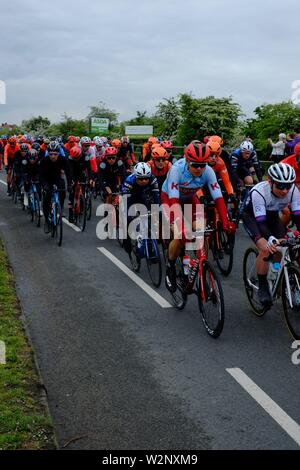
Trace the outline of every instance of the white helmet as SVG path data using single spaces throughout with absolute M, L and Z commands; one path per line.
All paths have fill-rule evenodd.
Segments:
M 150 177 L 151 175 L 151 169 L 149 165 L 147 163 L 143 162 L 140 162 L 136 164 L 133 169 L 133 174 L 136 175 L 137 178 L 142 177 Z
M 292 183 L 295 181 L 296 177 L 295 171 L 293 167 L 288 164 L 282 163 L 277 163 L 279 164 L 274 164 L 270 166 L 268 170 L 268 174 L 271 180 L 275 182 L 284 183 Z
M 82 138 L 81 136 L 80 143 L 83 144 L 87 144 L 91 143 L 91 141 L 89 137 L 85 136 L 83 136 Z
M 96 143 L 97 141 L 100 137 L 101 136 L 96 136 L 93 138 L 93 142 Z
M 103 146 L 104 144 L 103 145 L 103 140 L 99 137 L 98 136 L 93 139 L 93 140 L 96 146 Z
M 105 145 L 109 142 L 108 141 L 107 137 L 103 137 L 105 136 L 101 137 L 99 138 L 101 138 L 104 145 Z
M 240 146 L 240 150 L 242 151 L 253 152 L 254 148 L 253 144 L 249 141 L 245 140 L 247 141 L 243 141 Z

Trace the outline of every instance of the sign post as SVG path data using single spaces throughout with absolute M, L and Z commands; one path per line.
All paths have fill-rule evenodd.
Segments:
M 110 122 L 108 118 L 104 118 L 92 117 L 91 120 L 90 125 L 91 133 L 93 133 L 103 135 L 108 135 L 109 133 L 109 126 Z
M 153 126 L 149 125 L 150 126 L 142 126 L 139 125 L 135 126 L 127 126 L 125 127 L 125 131 L 126 135 L 127 135 L 134 139 L 147 139 L 151 136 L 153 135 Z

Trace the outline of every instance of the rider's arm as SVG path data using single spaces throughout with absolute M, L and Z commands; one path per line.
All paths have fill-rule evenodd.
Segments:
M 208 186 L 211 196 L 214 201 L 224 227 L 227 225 L 228 221 L 228 215 L 225 203 L 222 194 L 219 184 L 218 184 L 216 176 L 214 170 L 208 166 L 207 165 L 206 172 L 206 180 L 205 184 Z
M 296 224 L 298 232 L 299 230 L 300 232 L 300 193 L 299 189 L 295 186 L 294 187 L 291 200 L 291 210 L 293 217 L 294 223 Z
M 158 182 L 156 177 L 152 175 L 151 178 L 151 189 L 153 197 L 154 204 L 160 204 L 160 196 Z
M 252 162 L 256 172 L 257 177 L 259 181 L 262 181 L 262 174 L 259 160 L 256 153 L 255 150 L 252 158 Z
M 266 202 L 264 198 L 258 191 L 254 189 L 251 193 L 250 197 L 251 197 L 252 206 L 254 215 L 262 238 L 268 240 L 272 233 L 267 223 Z
M 232 195 L 234 191 L 233 192 L 233 188 L 230 179 L 225 163 L 224 163 L 220 172 L 219 171 L 219 176 L 220 176 L 222 180 L 226 191 L 228 195 Z

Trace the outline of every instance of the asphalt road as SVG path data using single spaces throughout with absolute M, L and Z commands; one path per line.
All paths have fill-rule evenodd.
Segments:
M 218 340 L 211 339 L 205 331 L 200 318 L 196 298 L 190 298 L 184 311 L 162 307 L 97 248 L 103 247 L 130 268 L 128 257 L 115 241 L 97 239 L 95 205 L 86 233 L 78 233 L 64 223 L 64 244 L 60 249 L 51 238 L 29 222 L 24 213 L 7 198 L 5 185 L 0 183 L 0 230 L 15 274 L 18 293 L 47 393 L 58 442 L 61 448 L 72 440 L 67 449 L 298 449 L 300 444 L 300 405 L 299 389 L 300 367 L 291 363 L 292 343 L 281 315 L 281 304 L 276 305 L 264 318 L 256 318 L 249 310 L 242 282 L 242 256 L 250 241 L 241 226 L 238 232 L 233 273 L 228 279 L 222 278 L 225 297 L 226 315 L 224 331 Z M 252 381 L 246 391 L 227 369 L 235 369 L 237 376 Z M 170 297 L 163 285 L 156 291 L 170 303 Z M 140 277 L 149 284 L 146 265 L 142 264 Z

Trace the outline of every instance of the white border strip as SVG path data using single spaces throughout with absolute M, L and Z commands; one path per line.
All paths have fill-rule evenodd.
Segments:
M 136 284 L 147 294 L 156 302 L 163 308 L 172 308 L 172 305 L 168 302 L 153 289 L 139 277 L 134 273 L 125 265 L 109 251 L 103 247 L 96 248 L 109 259 L 122 271 Z
M 300 446 L 300 426 L 281 408 L 259 387 L 239 368 L 231 368 L 226 370 L 259 405 L 277 422 L 296 443 Z
M 0 179 L 0 183 L 1 183 L 6 186 L 7 186 L 7 183 L 3 181 Z

